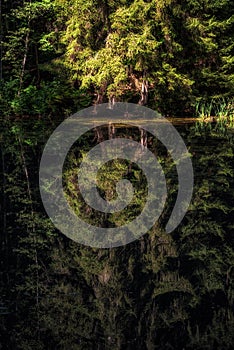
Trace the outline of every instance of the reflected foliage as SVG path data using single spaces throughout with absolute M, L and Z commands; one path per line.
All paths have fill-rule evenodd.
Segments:
M 149 134 L 144 136 L 148 146 L 157 156 L 166 174 L 168 190 L 167 204 L 159 221 L 146 236 L 126 246 L 110 249 L 96 249 L 82 246 L 71 241 L 55 229 L 43 210 L 38 187 L 38 167 L 43 146 L 54 125 L 40 120 L 35 123 L 25 122 L 2 122 L 1 137 L 1 230 L 0 321 L 0 344 L 2 349 L 171 349 L 231 349 L 234 339 L 234 326 L 233 303 L 234 299 L 233 278 L 234 253 L 233 190 L 233 130 L 226 129 L 225 134 L 212 124 L 209 128 L 196 125 L 177 126 L 191 153 L 195 174 L 194 195 L 189 209 L 181 225 L 171 235 L 165 234 L 164 229 L 176 198 L 177 186 L 175 166 L 164 147 Z M 136 189 L 135 203 L 125 212 L 112 217 L 102 217 L 102 225 L 119 225 L 135 215 L 144 203 L 145 188 L 141 171 L 133 165 L 121 160 L 115 162 L 114 170 L 109 162 L 100 171 L 100 193 L 107 198 L 115 196 L 115 182 L 118 178 L 130 176 Z M 69 200 L 74 209 L 93 223 L 100 222 L 100 217 L 80 203 L 74 172 L 84 152 L 88 151 L 91 138 L 94 144 L 113 136 L 107 127 L 85 135 L 82 144 L 75 144 L 68 155 L 64 169 L 64 185 Z M 141 130 L 116 128 L 114 137 L 131 135 L 137 141 L 141 141 Z

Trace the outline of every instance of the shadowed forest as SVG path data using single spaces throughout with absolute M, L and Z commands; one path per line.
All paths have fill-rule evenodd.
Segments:
M 234 142 L 234 60 L 233 56 L 234 6 L 230 0 L 184 0 L 129 0 L 0 0 L 0 269 L 0 349 L 5 350 L 103 350 L 155 350 L 194 350 L 232 349 L 234 342 L 234 218 L 233 212 L 234 194 L 233 162 Z M 119 227 L 137 217 L 144 207 L 148 193 L 144 172 L 135 164 L 119 158 L 102 166 L 98 174 L 98 190 L 103 198 L 111 201 L 116 198 L 116 182 L 123 178 L 131 181 L 134 188 L 134 196 L 128 209 L 109 215 L 95 211 L 84 202 L 77 183 L 77 170 L 84 154 L 103 141 L 124 136 L 145 145 L 157 158 L 165 173 L 168 195 L 165 207 L 159 219 L 146 235 L 129 244 L 115 248 L 101 249 L 93 248 L 76 243 L 58 231 L 46 213 L 40 196 L 39 183 L 39 169 L 42 152 L 49 137 L 59 124 L 74 113 L 87 107 L 107 102 L 113 107 L 116 102 L 130 102 L 151 108 L 169 119 L 182 137 L 190 153 L 194 171 L 194 188 L 192 200 L 183 221 L 172 233 L 166 234 L 165 227 L 176 200 L 178 185 L 176 166 L 168 150 L 151 134 L 139 128 L 113 124 L 91 129 L 75 142 L 67 155 L 63 170 L 63 185 L 67 200 L 76 214 L 91 224 L 103 227 Z

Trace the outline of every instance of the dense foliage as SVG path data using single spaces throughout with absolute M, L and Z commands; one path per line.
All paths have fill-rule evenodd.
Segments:
M 6 128 L 1 133 L 1 240 L 0 343 L 3 349 L 155 349 L 231 349 L 234 340 L 233 291 L 234 242 L 233 231 L 233 134 L 227 129 L 217 130 L 217 125 L 206 124 L 193 127 L 181 127 L 180 131 L 184 137 L 192 155 L 195 173 L 195 184 L 193 200 L 181 226 L 171 235 L 165 234 L 163 228 L 174 202 L 176 175 L 174 166 L 164 147 L 147 135 L 148 146 L 157 156 L 166 173 L 169 196 L 168 204 L 158 224 L 142 239 L 123 247 L 108 249 L 94 249 L 82 246 L 68 239 L 55 229 L 43 210 L 39 195 L 38 182 L 38 167 L 43 146 L 54 125 L 41 121 L 6 123 Z M 108 218 L 97 215 L 80 201 L 74 172 L 79 163 L 82 152 L 86 151 L 97 142 L 100 135 L 105 139 L 109 137 L 108 127 L 86 134 L 79 144 L 75 144 L 68 155 L 64 171 L 64 184 L 69 201 L 77 213 L 93 224 L 98 223 L 120 225 L 138 214 L 139 207 L 144 203 L 144 185 L 142 188 L 142 175 L 139 169 L 120 160 L 110 166 L 108 162 L 100 172 L 100 189 L 107 198 L 113 197 L 113 183 L 120 177 L 131 175 L 131 179 L 138 192 L 131 208 L 127 211 Z M 139 141 L 141 136 L 138 130 L 127 129 L 124 135 Z M 124 132 L 123 128 L 115 130 L 115 138 Z
M 172 116 L 194 112 L 194 106 L 197 100 L 222 97 L 232 97 L 234 84 L 233 71 L 233 33 L 234 15 L 232 3 L 228 0 L 219 1 L 199 0 L 200 1 L 154 0 L 120 0 L 52 0 L 24 0 L 10 1 L 2 0 L 2 67 L 3 75 L 1 101 L 9 112 L 19 114 L 27 113 L 44 114 L 68 113 L 94 101 L 98 103 L 108 100 L 129 101 L 148 105 Z
M 104 349 L 129 350 L 133 349 L 148 350 L 154 349 L 231 350 L 234 343 L 234 289 L 233 152 L 233 85 L 233 33 L 234 13 L 231 1 L 179 0 L 0 0 L 1 14 L 0 114 L 0 350 Z M 141 130 L 114 125 L 92 130 L 74 145 L 67 157 L 64 167 L 64 186 L 67 198 L 76 213 L 90 222 L 101 224 L 105 227 L 121 225 L 136 216 L 144 205 L 146 189 L 144 176 L 138 167 L 123 160 L 117 160 L 102 167 L 99 173 L 99 192 L 107 199 L 115 198 L 115 183 L 120 178 L 130 178 L 136 191 L 131 207 L 113 215 L 97 214 L 82 201 L 74 172 L 86 151 L 103 140 L 121 136 L 144 142 L 157 157 L 166 175 L 168 199 L 165 209 L 158 223 L 142 238 L 123 247 L 108 249 L 94 249 L 77 244 L 58 232 L 44 211 L 39 192 L 38 172 L 43 146 L 59 122 L 74 112 L 92 104 L 106 102 L 127 101 L 149 106 L 171 116 L 199 115 L 203 119 L 194 125 L 177 126 L 191 154 L 195 173 L 194 195 L 188 211 L 181 225 L 170 235 L 165 233 L 164 228 L 173 207 L 177 190 L 177 176 L 175 165 L 164 146 L 150 134 L 143 134 Z M 217 124 L 212 118 L 214 114 L 218 117 Z

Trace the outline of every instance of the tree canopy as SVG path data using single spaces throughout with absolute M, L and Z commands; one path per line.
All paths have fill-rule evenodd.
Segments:
M 232 97 L 234 84 L 233 71 L 233 30 L 234 16 L 233 7 L 228 0 L 210 2 L 206 0 L 191 1 L 187 0 L 183 1 L 170 0 L 166 1 L 144 0 L 129 1 L 99 0 L 60 0 L 48 1 L 20 0 L 16 1 L 2 1 L 3 69 L 3 83 L 12 89 L 17 96 L 31 85 L 38 89 L 56 80 L 59 86 L 65 84 L 74 103 L 84 92 L 90 96 L 88 103 L 100 103 L 108 100 L 129 101 L 147 105 L 171 116 L 189 114 L 193 114 L 196 100 L 226 97 Z M 15 96 L 12 92 L 10 104 Z M 61 98 L 61 88 L 57 91 Z

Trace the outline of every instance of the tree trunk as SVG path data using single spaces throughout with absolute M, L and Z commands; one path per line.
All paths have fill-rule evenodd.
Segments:
M 6 194 L 6 175 L 4 151 L 4 150 L 1 146 L 1 154 L 2 172 L 3 176 L 2 185 L 2 205 L 1 210 L 3 214 L 2 215 L 2 241 L 1 243 L 3 248 L 2 249 L 4 257 L 4 269 L 6 272 L 6 276 L 8 283 L 9 281 L 9 243 L 7 225 L 7 221 Z
M 22 89 L 25 72 L 26 65 L 28 54 L 29 49 L 30 35 L 30 28 L 31 16 L 29 13 L 28 21 L 27 26 L 28 24 L 27 32 L 25 40 L 25 46 L 23 59 L 21 68 L 20 81 L 19 85 L 18 96 L 20 95 Z M 30 0 L 30 4 L 31 6 L 31 2 Z
M 147 80 L 143 80 L 141 90 L 141 98 L 139 102 L 140 105 L 146 105 L 148 100 L 148 82 Z
M 28 30 L 25 41 L 25 49 L 22 65 L 20 77 L 20 81 L 18 93 L 18 97 L 20 94 L 22 89 L 23 81 L 25 73 L 25 70 L 27 58 L 29 45 L 29 30 Z

